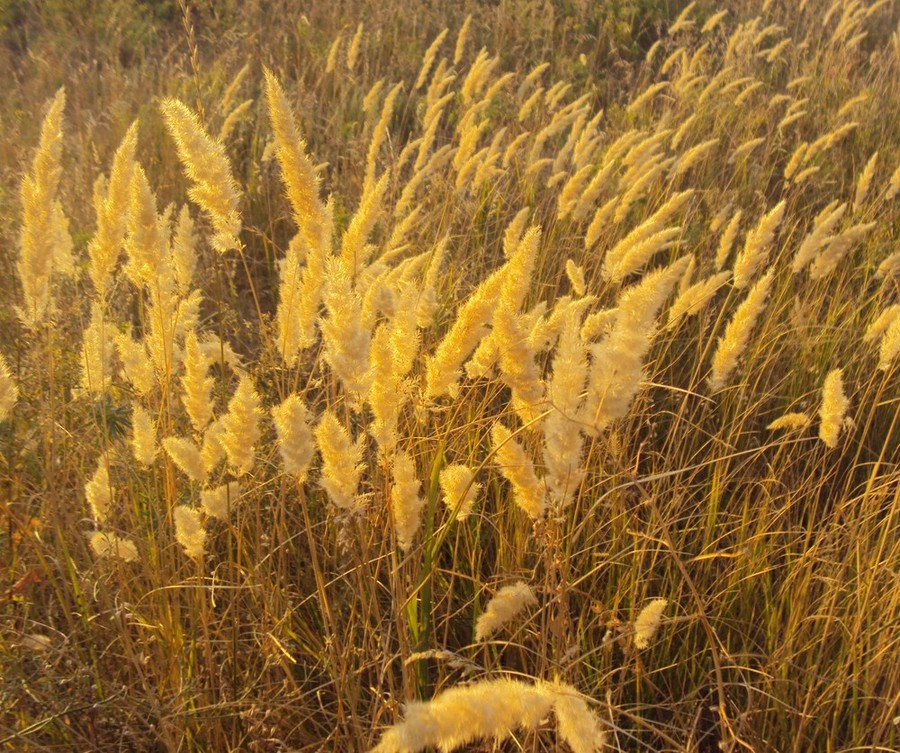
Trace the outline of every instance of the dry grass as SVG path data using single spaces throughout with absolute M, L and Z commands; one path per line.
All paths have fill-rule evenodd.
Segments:
M 470 749 L 735 751 L 900 750 L 900 455 L 897 399 L 900 56 L 897 2 L 732 2 L 724 16 L 715 3 L 574 4 L 567 14 L 532 1 L 473 6 L 471 20 L 448 2 L 411 14 L 407 4 L 315 4 L 304 16 L 278 4 L 135 5 L 109 1 L 98 14 L 18 3 L 2 13 L 1 72 L 18 83 L 0 106 L 0 270 L 5 274 L 0 313 L 0 743 L 7 750 L 261 751 Z

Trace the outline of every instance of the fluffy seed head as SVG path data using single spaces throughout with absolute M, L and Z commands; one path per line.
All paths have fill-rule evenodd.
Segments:
M 221 419 L 223 432 L 219 440 L 227 456 L 229 463 L 238 475 L 245 475 L 252 469 L 255 458 L 254 446 L 262 434 L 258 425 L 261 412 L 260 407 L 261 400 L 249 375 L 242 375 L 238 386 L 228 406 L 228 413 Z
M 280 452 L 285 472 L 293 476 L 300 482 L 304 481 L 315 451 L 312 434 L 308 421 L 309 417 L 307 409 L 299 395 L 294 394 L 288 396 L 283 402 L 272 408 L 272 415 L 278 438 Z
M 155 423 L 149 412 L 140 405 L 134 404 L 132 412 L 132 450 L 135 458 L 142 466 L 149 467 L 154 461 L 158 450 L 156 440 L 156 428 Z
M 206 480 L 207 472 L 204 466 L 200 450 L 191 440 L 181 437 L 168 437 L 163 440 L 163 447 L 176 466 L 191 479 L 201 483 Z
M 839 434 L 844 424 L 846 412 L 849 406 L 849 399 L 845 396 L 842 375 L 842 369 L 837 368 L 830 371 L 826 377 L 822 391 L 822 402 L 819 413 L 820 421 L 819 436 L 826 446 L 832 449 L 837 446 Z
M 355 512 L 362 511 L 362 501 L 358 495 L 358 484 L 364 468 L 362 461 L 366 435 L 362 434 L 357 442 L 352 442 L 350 436 L 331 411 L 327 411 L 322 417 L 314 432 L 317 445 L 323 461 L 321 484 L 333 504 L 340 509 Z
M 668 603 L 666 599 L 661 598 L 653 600 L 641 610 L 634 622 L 634 644 L 637 649 L 646 649 L 655 635 L 661 623 L 663 612 Z
M 105 457 L 100 457 L 95 472 L 90 480 L 85 486 L 85 492 L 91 511 L 93 519 L 96 523 L 103 524 L 107 522 L 112 499 L 112 495 L 107 463 Z
M 178 505 L 172 510 L 176 529 L 176 538 L 190 558 L 200 561 L 203 559 L 206 539 L 206 531 L 199 511 L 184 505 Z
M 0 353 L 0 422 L 6 419 L 18 399 L 19 392 L 11 373 L 7 365 L 5 358 Z
M 240 483 L 235 480 L 215 488 L 201 491 L 201 506 L 207 515 L 225 521 L 229 520 L 229 512 L 234 509 L 241 495 Z
M 223 145 L 207 133 L 194 112 L 178 100 L 169 98 L 163 101 L 161 108 L 167 128 L 174 141 L 185 172 L 194 185 L 189 190 L 189 197 L 210 216 L 215 233 L 211 241 L 214 248 L 221 253 L 241 247 L 238 239 L 241 229 L 241 222 L 238 208 L 240 200 L 240 189 L 232 174 L 230 164 Z
M 394 523 L 398 545 L 403 552 L 408 551 L 421 524 L 421 512 L 426 502 L 419 495 L 420 483 L 416 476 L 416 471 L 413 459 L 405 452 L 400 451 L 394 456 L 392 462 L 393 484 L 391 492 L 391 499 Z
M 522 445 L 513 437 L 512 433 L 502 423 L 496 422 L 491 431 L 492 443 L 496 459 L 503 475 L 512 486 L 514 502 L 533 519 L 541 518 L 546 508 L 546 497 L 543 485 L 536 476 L 533 464 Z
M 470 515 L 482 485 L 474 480 L 474 475 L 471 469 L 464 465 L 457 464 L 448 466 L 441 471 L 439 477 L 440 486 L 444 496 L 444 503 L 449 510 L 457 510 L 457 518 L 463 518 Z
M 90 545 L 95 554 L 102 558 L 118 558 L 128 562 L 138 561 L 139 557 L 136 545 L 131 541 L 120 537 L 113 533 L 96 531 L 90 535 Z
M 511 621 L 528 606 L 537 604 L 537 600 L 529 585 L 522 580 L 514 584 L 501 588 L 489 602 L 485 610 L 479 617 L 476 623 L 475 641 L 481 641 L 486 640 L 498 630 Z

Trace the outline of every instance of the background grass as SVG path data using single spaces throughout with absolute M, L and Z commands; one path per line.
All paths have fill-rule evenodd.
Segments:
M 900 574 L 897 366 L 879 372 L 877 347 L 861 341 L 867 325 L 898 296 L 898 277 L 874 272 L 897 247 L 898 205 L 883 194 L 900 160 L 897 2 L 865 3 L 856 45 L 834 35 L 854 4 L 732 2 L 719 29 L 700 32 L 720 4 L 699 3 L 689 27 L 670 32 L 685 3 L 504 0 L 492 4 L 317 2 L 299 12 L 293 3 L 196 2 L 186 17 L 176 2 L 101 2 L 8 2 L 0 7 L 0 73 L 9 84 L 0 107 L 0 346 L 22 395 L 0 430 L 0 741 L 8 750 L 368 750 L 405 703 L 466 680 L 504 673 L 570 682 L 593 700 L 615 750 L 896 750 L 898 746 Z M 739 368 L 724 390 L 711 394 L 705 382 L 717 340 L 745 294 L 726 285 L 702 313 L 655 337 L 642 387 L 628 415 L 585 446 L 585 478 L 571 508 L 536 525 L 517 509 L 491 455 L 490 430 L 497 417 L 514 426 L 508 388 L 496 377 L 464 381 L 459 397 L 403 414 L 402 445 L 414 458 L 427 503 L 423 529 L 407 555 L 395 548 L 388 504 L 392 480 L 369 443 L 363 488 L 369 504 L 362 519 L 335 513 L 316 479 L 300 485 L 282 473 L 271 422 L 265 422 L 256 465 L 230 521 L 210 524 L 205 562 L 191 561 L 175 540 L 171 509 L 198 496 L 165 455 L 148 471 L 130 459 L 132 388 L 119 377 L 102 399 L 75 390 L 91 296 L 86 249 L 96 227 L 91 192 L 132 120 L 141 120 L 138 153 L 160 204 L 184 203 L 188 186 L 157 107 L 163 96 L 176 96 L 199 111 L 213 134 L 226 118 L 221 95 L 244 64 L 250 68 L 231 104 L 254 100 L 225 143 L 242 191 L 243 254 L 220 257 L 201 243 L 196 282 L 204 297 L 199 327 L 228 341 L 246 364 L 268 409 L 296 390 L 316 417 L 331 407 L 360 436 L 370 414 L 349 412 L 317 342 L 292 369 L 279 360 L 273 333 L 279 264 L 295 231 L 276 162 L 265 154 L 271 135 L 262 88 L 262 65 L 279 75 L 333 206 L 339 234 L 357 210 L 372 126 L 362 102 L 375 81 L 403 82 L 378 168 L 394 167 L 405 144 L 420 135 L 423 93 L 412 90 L 425 49 L 445 26 L 451 30 L 440 54 L 452 57 L 456 34 L 469 12 L 473 28 L 455 88 L 483 45 L 516 79 L 490 103 L 484 146 L 505 125 L 505 141 L 551 121 L 548 105 L 520 124 L 518 84 L 539 62 L 551 63 L 542 81 L 571 83 L 564 105 L 587 93 L 591 115 L 603 108 L 599 153 L 630 128 L 658 134 L 696 116 L 678 148 L 664 139 L 666 155 L 717 137 L 716 147 L 684 176 L 658 179 L 622 222 L 607 222 L 595 247 L 583 247 L 587 222 L 557 216 L 559 184 L 518 160 L 476 191 L 456 190 L 449 167 L 418 195 L 422 213 L 409 237 L 412 255 L 450 236 L 434 326 L 422 332 L 422 351 L 431 354 L 474 286 L 503 261 L 502 232 L 523 206 L 544 231 L 527 307 L 572 293 L 563 270 L 569 257 L 582 266 L 597 309 L 615 305 L 621 288 L 602 278 L 603 253 L 678 190 L 696 190 L 681 219 L 681 244 L 658 258 L 696 254 L 696 280 L 711 273 L 719 235 L 709 224 L 728 207 L 745 211 L 737 248 L 762 214 L 784 198 L 788 206 L 770 256 L 776 283 Z M 30 168 L 47 100 L 64 84 L 67 96 L 61 201 L 68 217 L 80 275 L 58 284 L 53 324 L 31 333 L 18 320 L 19 183 Z M 833 199 L 852 202 L 859 174 L 874 151 L 880 154 L 869 198 L 843 225 L 874 220 L 877 228 L 823 280 L 789 274 L 790 261 L 817 213 Z M 138 563 L 95 558 L 86 539 L 94 527 L 83 491 L 101 451 L 111 457 L 115 504 L 112 528 L 138 545 Z M 769 433 L 767 423 L 790 410 L 817 416 L 825 374 L 843 367 L 852 421 L 830 451 L 815 430 Z M 521 578 L 532 585 L 540 604 L 485 644 L 473 642 L 475 621 L 496 589 Z M 438 501 L 437 471 L 455 461 L 478 468 L 483 491 L 476 516 L 457 523 Z M 820 171 L 799 186 L 783 179 L 793 149 L 853 119 L 860 126 L 813 162 Z M 629 625 L 648 600 L 662 596 L 670 601 L 659 635 L 648 650 L 635 650 Z M 122 277 L 113 300 L 115 326 L 141 328 L 146 302 Z M 704 80 L 629 111 L 627 105 L 657 80 L 675 81 L 693 64 Z M 326 55 L 337 37 L 345 51 L 360 22 L 364 27 L 357 66 L 326 71 Z M 542 728 L 498 748 L 554 751 L 555 736 Z M 703 99 L 703 86 L 723 70 L 723 87 L 745 76 L 762 86 L 736 103 L 747 82 Z M 733 32 L 758 17 L 749 38 L 776 24 L 759 42 L 728 53 Z M 237 379 L 216 369 L 216 412 L 224 412 Z M 453 143 L 462 103 L 454 98 L 437 144 Z M 804 98 L 805 117 L 782 130 L 784 109 Z M 739 144 L 765 138 L 749 158 L 728 161 Z M 396 220 L 386 213 L 372 239 L 384 245 Z M 549 141 L 543 155 L 554 159 L 570 131 Z M 404 180 L 394 175 L 386 204 L 397 200 Z M 764 53 L 788 37 L 791 43 L 770 62 Z M 540 446 L 527 429 L 521 435 L 537 460 Z M 842 115 L 843 104 L 862 92 L 869 96 Z M 173 414 L 170 433 L 184 431 L 185 417 Z

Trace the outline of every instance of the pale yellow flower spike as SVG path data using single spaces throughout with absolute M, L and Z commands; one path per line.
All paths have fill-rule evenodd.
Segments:
M 511 621 L 528 606 L 537 605 L 537 600 L 531 588 L 523 580 L 514 584 L 501 588 L 488 603 L 484 611 L 478 618 L 476 623 L 475 640 L 478 642 L 486 640 L 498 630 Z
M 504 477 L 509 481 L 513 489 L 514 502 L 533 519 L 541 518 L 546 508 L 546 497 L 543 485 L 538 479 L 534 471 L 533 463 L 522 446 L 502 423 L 496 422 L 491 430 L 492 444 L 498 464 Z
M 134 562 L 140 558 L 135 544 L 131 541 L 120 537 L 112 533 L 96 531 L 90 535 L 90 545 L 95 554 L 102 558 L 119 558 L 126 562 Z
M 127 224 L 127 214 L 130 201 L 131 181 L 135 163 L 134 158 L 137 141 L 137 120 L 127 132 L 115 154 L 106 190 L 99 193 L 95 205 L 97 216 L 97 230 L 87 247 L 91 263 L 89 271 L 98 299 L 104 300 L 115 267 L 124 242 Z
M 712 362 L 712 373 L 709 380 L 710 387 L 714 392 L 722 389 L 731 374 L 737 366 L 739 359 L 745 350 L 756 322 L 765 307 L 774 277 L 774 269 L 772 269 L 753 286 L 745 299 L 738 307 L 733 317 L 727 326 L 723 335 L 719 340 Z
M 449 465 L 441 471 L 439 477 L 439 482 L 443 495 L 444 503 L 449 510 L 457 510 L 456 515 L 457 519 L 466 517 L 471 514 L 482 485 L 474 480 L 474 475 L 471 469 L 461 464 Z
M 158 451 L 156 440 L 156 426 L 149 412 L 140 405 L 135 404 L 132 413 L 132 450 L 135 458 L 143 467 L 149 467 L 154 461 Z
M 635 620 L 634 625 L 634 644 L 637 649 L 646 649 L 655 635 L 661 623 L 663 612 L 668 603 L 666 599 L 662 598 L 658 598 L 651 601 L 648 605 L 644 607 Z
M 398 545 L 402 551 L 406 552 L 411 548 L 414 537 L 421 524 L 421 513 L 426 501 L 419 495 L 420 483 L 417 477 L 414 461 L 407 453 L 401 451 L 394 456 L 392 465 L 393 485 L 391 492 L 391 499 L 395 531 Z
M 270 70 L 264 69 L 266 94 L 270 119 L 275 137 L 275 149 L 288 199 L 291 205 L 295 222 L 312 250 L 321 251 L 330 246 L 328 211 L 319 196 L 319 181 L 314 165 L 306 153 L 306 144 L 301 135 L 287 99 L 278 81 Z
M 406 706 L 404 719 L 387 730 L 371 753 L 419 753 L 426 749 L 437 748 L 443 753 L 448 753 L 480 739 L 492 739 L 496 744 L 506 740 L 519 728 L 534 729 L 554 710 L 556 714 L 559 737 L 569 745 L 574 753 L 600 753 L 606 742 L 599 720 L 590 710 L 584 699 L 574 687 L 559 682 L 530 684 L 517 680 L 502 678 L 483 680 L 469 685 L 459 686 L 445 690 L 427 702 L 412 702 Z
M 61 88 L 52 100 L 42 125 L 40 143 L 33 162 L 32 174 L 24 177 L 21 185 L 22 221 L 20 236 L 20 253 L 17 266 L 23 294 L 23 305 L 18 313 L 24 324 L 32 329 L 40 324 L 51 309 L 50 281 L 57 258 L 56 249 L 62 218 L 56 196 L 62 169 L 60 163 L 62 151 L 62 116 L 65 105 L 65 91 Z
M 837 447 L 839 434 L 844 425 L 846 412 L 849 406 L 849 399 L 845 396 L 842 375 L 842 369 L 836 368 L 829 372 L 824 382 L 822 392 L 822 402 L 819 413 L 820 421 L 819 436 L 828 448 L 833 449 Z
M 14 380 L 4 357 L 0 353 L 0 422 L 6 419 L 18 399 L 19 393 L 18 388 Z
M 315 452 L 312 433 L 308 422 L 309 414 L 307 409 L 299 395 L 291 394 L 282 403 L 272 408 L 272 415 L 278 438 L 279 448 L 285 473 L 293 476 L 300 482 L 305 481 L 308 468 Z
M 174 141 L 186 175 L 193 181 L 194 185 L 189 191 L 190 198 L 209 215 L 215 234 L 211 241 L 212 246 L 221 253 L 234 249 L 241 250 L 241 245 L 238 237 L 241 231 L 241 222 L 239 213 L 240 189 L 232 175 L 231 166 L 222 144 L 207 134 L 195 113 L 180 101 L 171 98 L 163 101 L 161 108 L 166 125 Z
M 322 417 L 314 432 L 316 442 L 322 458 L 322 477 L 319 484 L 325 489 L 331 502 L 339 509 L 352 512 L 362 511 L 362 501 L 358 496 L 358 484 L 364 468 L 362 460 L 365 443 L 364 433 L 354 444 L 347 432 L 332 412 L 328 411 Z
M 188 556 L 202 562 L 206 539 L 206 533 L 199 511 L 184 505 L 178 505 L 173 510 L 176 532 L 176 540 L 181 544 Z
M 97 467 L 91 479 L 85 486 L 86 497 L 90 507 L 93 520 L 101 525 L 107 522 L 109 511 L 112 501 L 112 495 L 106 459 L 100 456 Z
M 249 376 L 243 375 L 229 404 L 227 414 L 221 418 L 223 432 L 219 440 L 227 456 L 229 463 L 237 475 L 245 475 L 252 469 L 255 458 L 254 446 L 261 436 L 261 432 L 258 426 L 261 400 Z

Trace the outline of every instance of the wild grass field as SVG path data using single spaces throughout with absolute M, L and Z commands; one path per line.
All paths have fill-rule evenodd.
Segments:
M 900 751 L 900 5 L 894 0 L 667 0 L 323 3 L 6 0 L 0 11 L 0 454 L 0 747 L 12 751 L 377 751 L 780 751 Z

